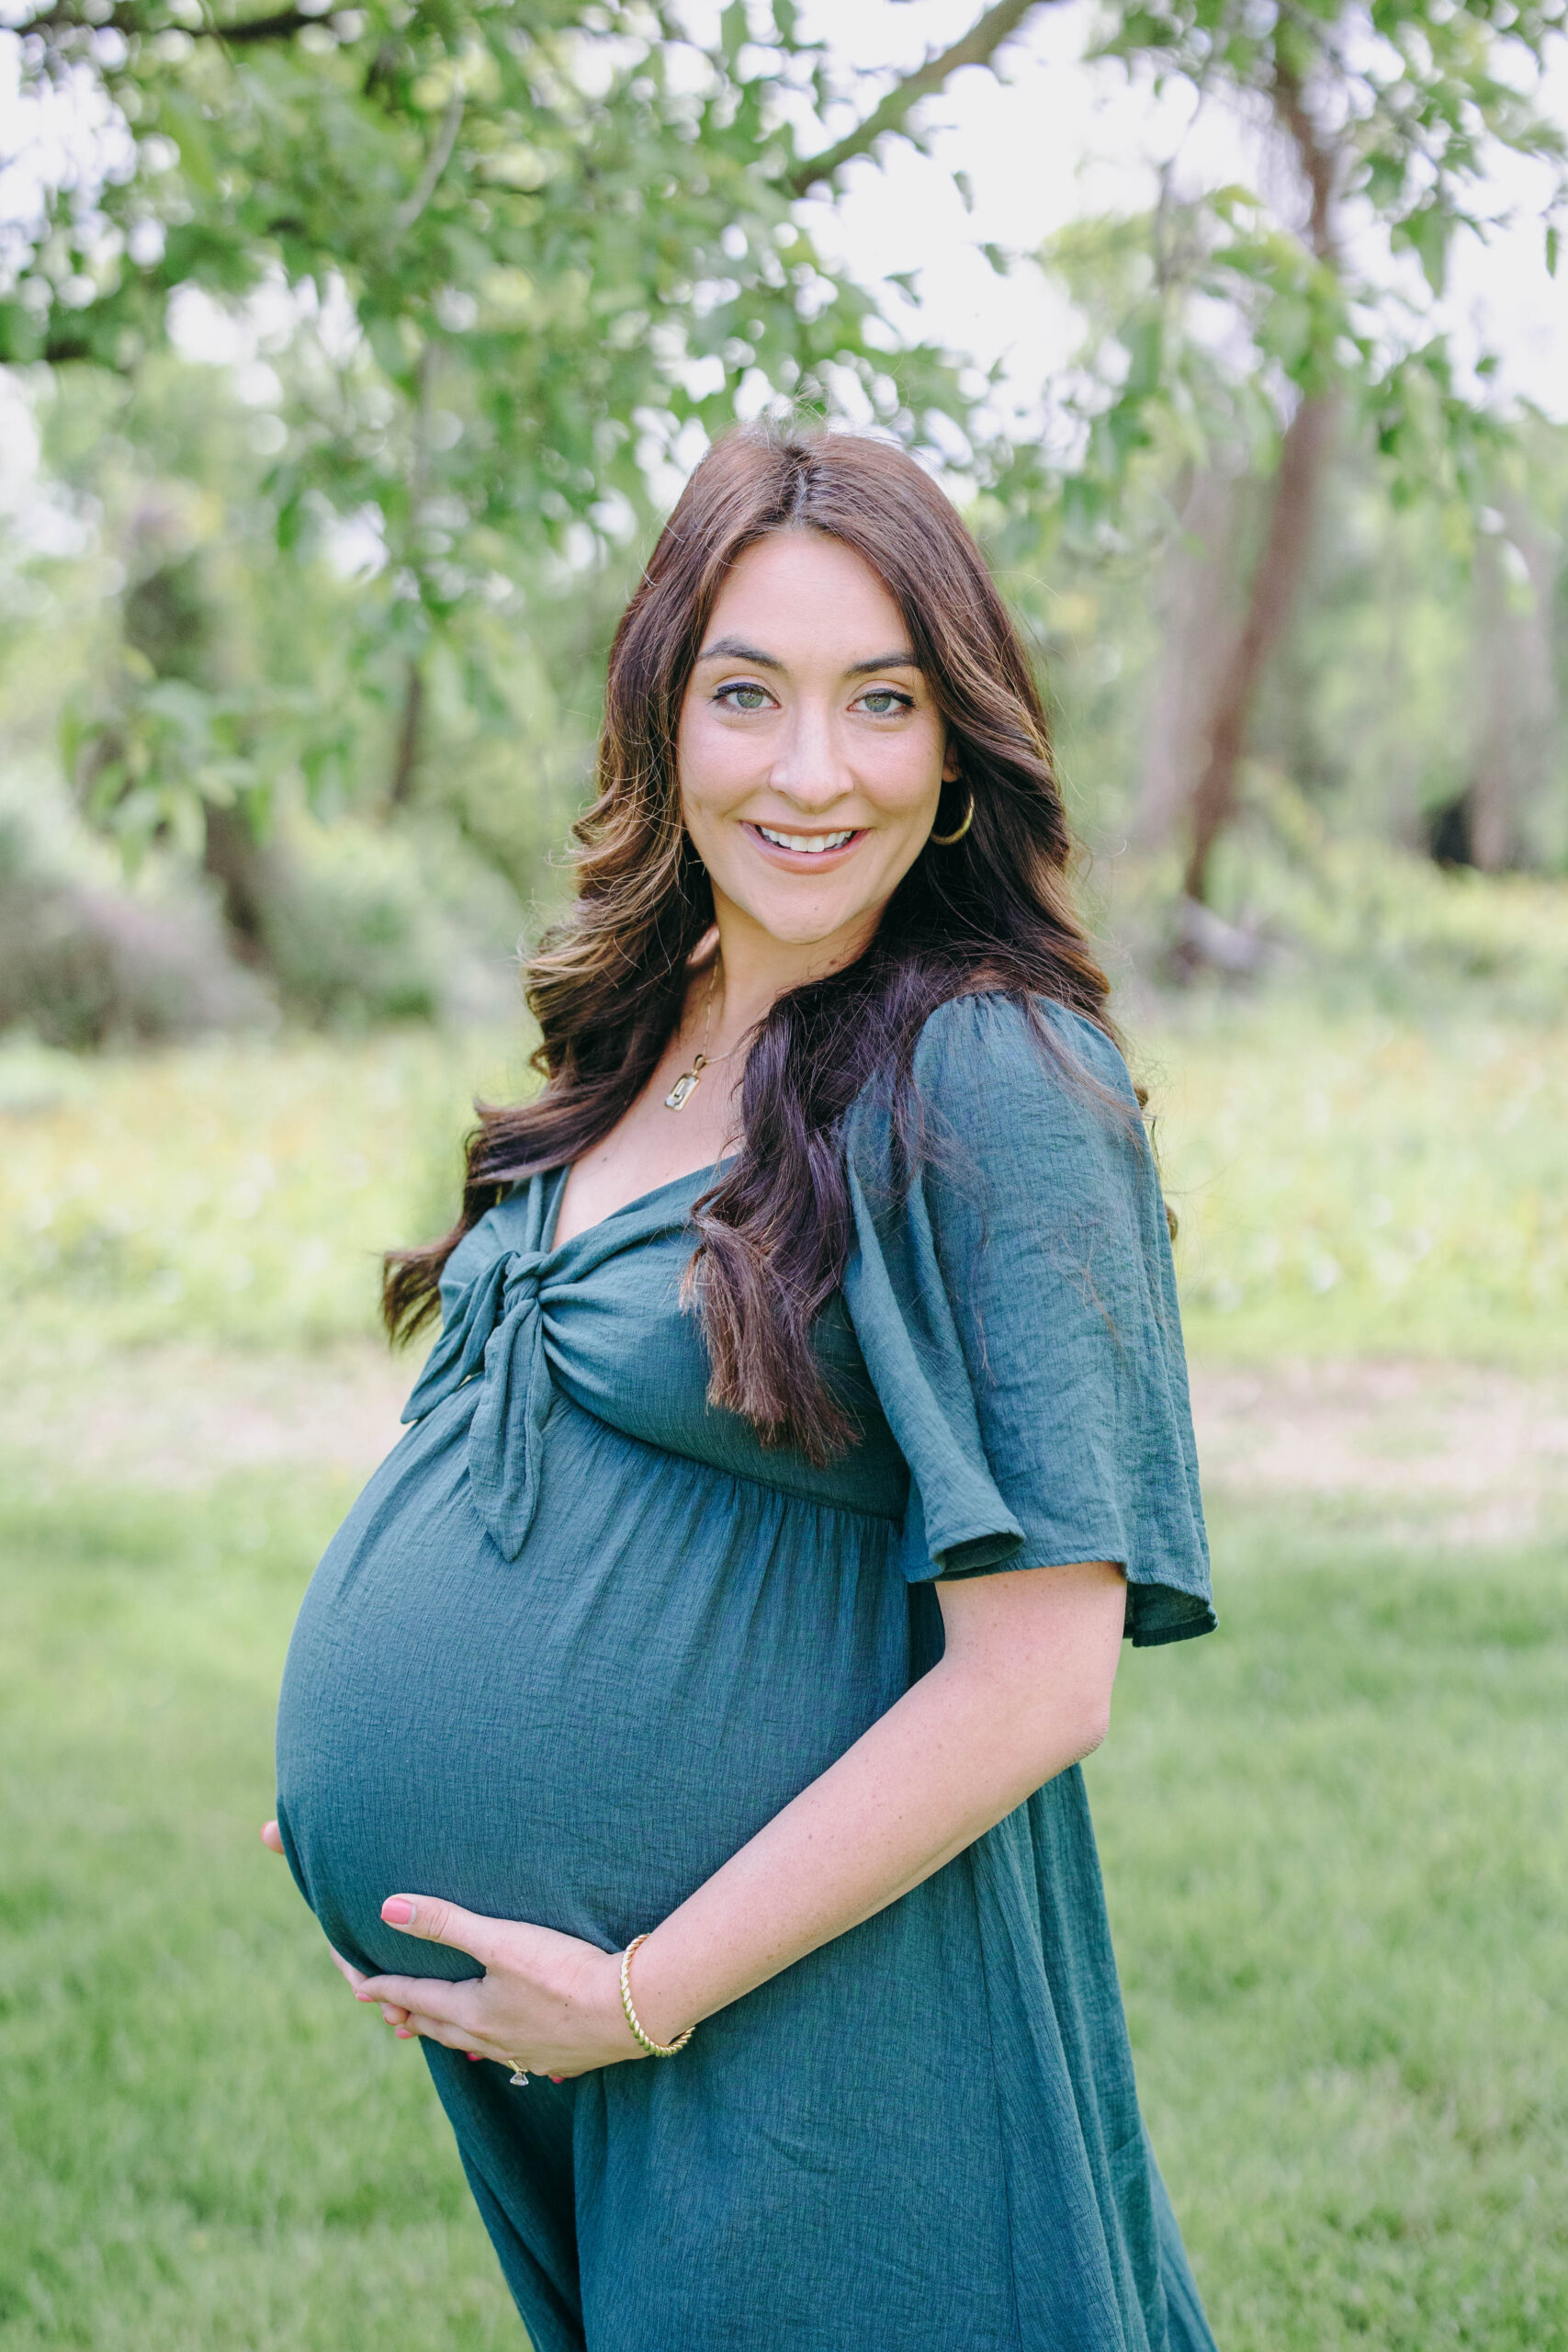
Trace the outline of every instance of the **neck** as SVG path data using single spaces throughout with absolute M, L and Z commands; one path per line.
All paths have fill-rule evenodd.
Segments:
M 779 996 L 821 978 L 856 960 L 875 934 L 880 909 L 823 940 L 793 943 L 775 936 L 715 891 L 715 913 L 720 961 L 714 1003 L 713 1038 L 716 1046 L 739 1036 L 763 1019 Z

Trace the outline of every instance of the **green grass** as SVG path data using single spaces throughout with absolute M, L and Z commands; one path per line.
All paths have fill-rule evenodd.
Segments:
M 0 2134 L 0 2346 L 116 2352 L 515 2352 L 519 2332 L 419 2059 L 347 2000 L 283 1866 L 256 1842 L 272 1798 L 271 1724 L 283 1649 L 301 1587 L 344 1496 L 290 1479 L 241 1483 L 186 1505 L 102 1492 L 7 1509 L 1 1532 L 7 1594 L 3 1698 L 6 1871 L 0 1900 L 0 2063 L 7 2086 Z
M 1435 2352 L 1449 2346 L 1536 2352 L 1568 2341 L 1568 1860 L 1562 1836 L 1562 1792 L 1568 1758 L 1568 1546 L 1514 1555 L 1405 1555 L 1348 1543 L 1335 1512 L 1281 1536 L 1279 1513 L 1222 1517 L 1216 1531 L 1221 1637 L 1128 1661 L 1111 1739 L 1089 1768 L 1146 2108 L 1224 2352 Z
M 1178 1257 L 1190 1335 L 1210 1354 L 1423 1352 L 1527 1364 L 1568 1359 L 1568 1027 L 1451 1019 L 1431 1025 L 1363 1013 L 1330 1017 L 1278 996 L 1228 1004 L 1200 999 L 1140 1027 L 1134 1058 L 1152 1088 L 1166 1177 L 1181 1225 Z M 132 1344 L 175 1337 L 290 1346 L 323 1344 L 372 1328 L 378 1252 L 443 1229 L 456 1210 L 459 1140 L 476 1087 L 513 1097 L 525 1078 L 521 1034 L 452 1037 L 409 1030 L 350 1044 L 217 1045 L 88 1065 L 14 1044 L 0 1053 L 0 1305 L 51 1343 L 91 1322 L 95 1339 Z
M 17 1042 L 0 1048 L 0 1299 L 48 1340 L 75 1332 L 89 1319 L 97 1340 L 133 1345 L 170 1338 L 214 1338 L 248 1344 L 314 1346 L 374 1328 L 378 1254 L 389 1245 L 446 1229 L 457 1212 L 463 1136 L 476 1090 L 513 1097 L 527 1081 L 522 1023 L 513 1035 L 451 1037 L 425 1029 L 383 1032 L 351 1044 L 301 1036 L 277 1044 L 219 1042 L 152 1055 L 82 1061 Z
M 1223 1635 L 1125 1661 L 1112 1738 L 1089 1768 L 1146 2107 L 1225 2352 L 1427 2352 L 1448 2345 L 1533 2352 L 1568 2338 L 1568 1877 L 1561 1836 L 1568 1563 L 1562 1553 L 1442 1560 L 1348 1548 L 1341 1525 L 1226 1516 L 1217 1530 Z M 255 1842 L 271 1795 L 270 1724 L 281 1656 L 300 1588 L 344 1495 L 292 1473 L 181 1499 L 91 1490 L 26 1500 L 27 1477 L 0 1481 L 7 1600 L 0 1726 L 6 1864 L 0 1897 L 0 2057 L 8 2088 L 0 2136 L 0 2352 L 486 2352 L 521 2339 L 420 2061 L 344 1996 L 282 1867 Z
M 1371 1544 L 1350 1507 L 1292 1503 L 1217 1519 L 1220 1638 L 1125 1661 L 1113 1737 L 1090 1768 L 1146 2107 L 1226 2352 L 1427 2352 L 1452 2345 L 1525 2352 L 1568 2341 L 1568 1871 L 1561 1837 L 1568 1563 L 1561 1548 L 1478 1556 Z M 177 1497 L 92 1483 L 59 1450 L 52 1464 L 0 1461 L 0 1797 L 6 1838 L 0 1896 L 0 2352 L 486 2352 L 521 2340 L 421 2064 L 344 1995 L 283 1868 L 255 1840 L 270 1800 L 273 1700 L 299 1592 L 347 1496 L 299 1464 Z M 1568 1359 L 1568 1028 L 1315 1012 L 1276 997 L 1252 1005 L 1195 1001 L 1138 1041 L 1159 1108 L 1190 1331 L 1213 1355 L 1424 1352 L 1523 1364 Z M 136 1380 L 143 1345 L 177 1339 L 214 1351 L 321 1348 L 371 1329 L 376 1252 L 446 1222 L 470 1093 L 519 1082 L 518 1041 L 403 1033 L 343 1045 L 217 1046 L 93 1065 L 0 1046 L 0 1288 L 12 1363 L 98 1393 Z
M 1190 1340 L 1209 1355 L 1421 1353 L 1532 1365 L 1568 1358 L 1568 1026 L 1507 1026 L 1474 1020 L 1425 1025 L 1363 1014 L 1325 1021 L 1300 1004 L 1277 1001 L 1229 1006 L 1198 1003 L 1141 1039 L 1141 1071 L 1151 1087 L 1165 1180 L 1180 1224 L 1177 1253 Z

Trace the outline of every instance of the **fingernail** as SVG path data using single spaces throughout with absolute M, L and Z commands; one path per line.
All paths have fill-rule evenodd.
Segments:
M 548 2078 L 554 2083 L 559 2084 L 565 2079 L 563 2075 L 552 2074 Z
M 389 1898 L 383 1904 L 380 1915 L 385 1922 L 403 1928 L 412 1925 L 417 1917 L 417 1908 L 412 1899 L 400 1896 Z
M 469 2063 L 482 2063 L 480 2053 L 474 2052 L 468 2052 L 466 2055 Z
M 412 2029 L 405 2026 L 400 2026 L 395 2029 L 396 2038 L 413 2038 Z

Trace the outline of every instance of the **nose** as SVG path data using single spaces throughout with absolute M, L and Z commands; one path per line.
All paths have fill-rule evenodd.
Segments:
M 793 707 L 778 741 L 767 780 L 773 789 L 807 814 L 819 814 L 855 789 L 855 780 L 843 752 L 830 707 L 804 697 Z

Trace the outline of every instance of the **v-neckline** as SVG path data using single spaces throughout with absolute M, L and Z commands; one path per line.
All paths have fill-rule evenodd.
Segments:
M 567 1163 L 541 1181 L 556 1182 L 554 1199 L 547 1203 L 544 1218 L 545 1250 L 549 1255 L 570 1248 L 586 1239 L 614 1221 L 649 1204 L 679 1186 L 689 1186 L 698 1179 L 710 1176 L 723 1162 L 716 1161 L 674 1177 L 632 1198 L 574 1233 L 564 1241 L 557 1240 L 557 1229 L 561 1203 L 573 1163 Z

